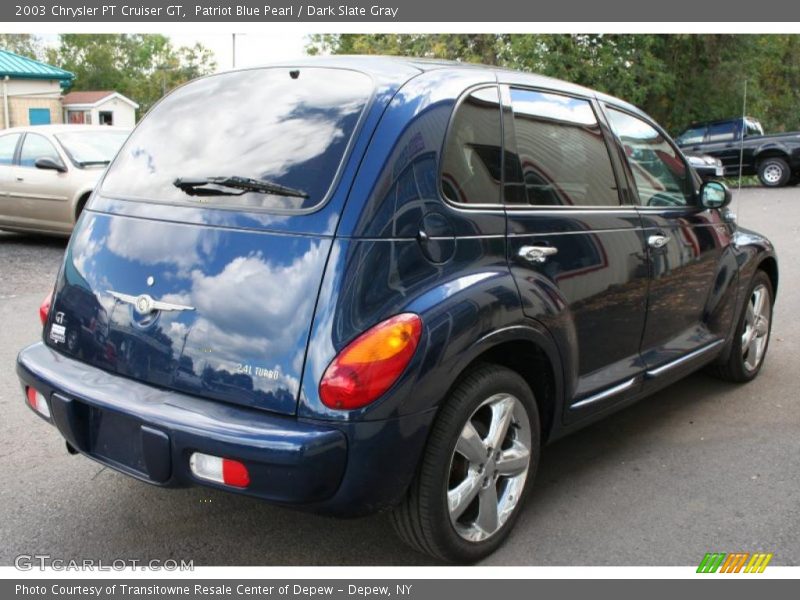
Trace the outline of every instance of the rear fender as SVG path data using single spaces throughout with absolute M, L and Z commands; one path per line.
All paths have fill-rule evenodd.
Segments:
M 558 355 L 549 339 L 527 321 L 523 315 L 517 289 L 505 262 L 504 239 L 492 237 L 458 243 L 454 258 L 443 265 L 433 265 L 426 260 L 416 240 L 334 240 L 315 316 L 303 377 L 298 413 L 300 417 L 346 421 L 388 419 L 421 412 L 438 406 L 465 367 L 494 345 L 513 339 L 534 339 L 557 360 Z M 353 411 L 338 411 L 324 407 L 319 396 L 319 383 L 329 363 L 350 341 L 375 324 L 401 312 L 414 312 L 423 319 L 423 334 L 414 357 L 402 376 L 382 398 L 362 409 Z

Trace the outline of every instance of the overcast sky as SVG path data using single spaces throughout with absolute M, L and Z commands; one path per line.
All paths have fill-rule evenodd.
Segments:
M 243 67 L 296 58 L 305 56 L 306 35 L 293 32 L 278 33 L 273 30 L 262 33 L 256 33 L 236 34 L 236 67 Z M 175 46 L 189 46 L 199 42 L 214 52 L 217 64 L 220 70 L 230 69 L 232 65 L 232 33 L 216 34 L 203 33 L 194 35 L 181 33 L 170 36 Z
M 267 31 L 263 33 L 236 33 L 236 67 L 244 67 L 258 65 L 272 62 L 288 60 L 305 56 L 305 46 L 308 34 L 293 31 L 279 32 Z M 217 34 L 204 32 L 193 34 L 186 33 L 168 34 L 175 46 L 191 46 L 198 42 L 214 52 L 219 71 L 232 68 L 232 55 L 233 37 L 230 32 Z M 38 34 L 46 45 L 58 45 L 58 35 L 55 34 Z

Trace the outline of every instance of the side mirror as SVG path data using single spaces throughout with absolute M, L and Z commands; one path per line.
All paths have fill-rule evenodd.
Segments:
M 703 207 L 709 209 L 716 209 L 725 207 L 729 205 L 732 197 L 730 189 L 722 181 L 707 181 L 700 187 L 700 202 Z
M 60 172 L 66 172 L 66 168 L 62 162 L 49 157 L 41 157 L 35 160 L 35 167 L 39 169 L 50 170 L 54 170 Z

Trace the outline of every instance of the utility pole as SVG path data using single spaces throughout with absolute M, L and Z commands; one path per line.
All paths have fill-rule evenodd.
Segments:
M 235 69 L 236 67 L 236 33 L 232 33 L 232 68 Z

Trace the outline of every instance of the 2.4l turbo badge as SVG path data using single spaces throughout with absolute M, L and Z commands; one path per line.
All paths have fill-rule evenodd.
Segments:
M 237 363 L 235 367 L 235 374 L 242 374 L 274 380 L 279 379 L 279 369 L 269 369 L 245 363 Z

